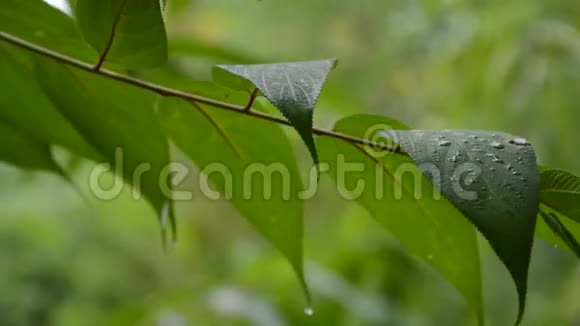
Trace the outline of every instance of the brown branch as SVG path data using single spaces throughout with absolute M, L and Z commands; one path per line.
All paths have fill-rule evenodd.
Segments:
M 18 47 L 35 53 L 72 67 L 131 85 L 154 92 L 160 95 L 170 97 L 174 97 L 196 102 L 265 120 L 284 125 L 291 126 L 290 122 L 282 118 L 256 111 L 248 110 L 245 107 L 209 98 L 186 92 L 162 86 L 104 69 L 95 70 L 93 65 L 34 44 L 4 32 L 0 32 L 0 40 Z M 313 133 L 320 136 L 326 136 L 343 140 L 350 143 L 368 146 L 390 152 L 400 152 L 399 146 L 393 147 L 389 145 L 375 142 L 330 130 L 317 128 L 313 128 Z
M 102 67 L 106 60 L 107 56 L 111 49 L 116 35 L 117 27 L 119 23 L 125 6 L 126 6 L 127 0 L 123 0 L 119 8 L 119 11 L 114 20 L 112 27 L 111 33 L 108 40 L 105 48 L 101 54 L 97 63 L 93 68 L 94 71 L 98 72 Z
M 248 102 L 244 108 L 244 112 L 250 111 L 254 103 L 259 91 L 258 88 L 254 88 L 253 92 L 251 93 L 250 98 Z

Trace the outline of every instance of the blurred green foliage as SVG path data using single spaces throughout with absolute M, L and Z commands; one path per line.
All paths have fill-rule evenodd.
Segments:
M 285 259 L 255 233 L 228 203 L 206 201 L 201 198 L 177 206 L 181 226 L 179 246 L 168 255 L 162 254 L 156 219 L 145 202 L 136 202 L 127 194 L 112 202 L 91 202 L 92 211 L 67 183 L 57 177 L 0 167 L 0 325 L 474 325 L 476 320 L 456 290 L 425 264 L 410 256 L 362 209 L 337 197 L 329 180 L 322 178 L 322 191 L 306 205 L 306 272 L 315 300 L 315 316 L 305 316 L 303 296 Z M 396 117 L 415 127 L 428 129 L 457 128 L 502 130 L 528 138 L 535 145 L 540 162 L 580 173 L 580 155 L 576 150 L 580 132 L 576 125 L 580 118 L 580 5 L 568 0 L 491 1 L 431 0 L 418 1 L 280 0 L 169 0 L 166 20 L 170 44 L 170 62 L 163 68 L 139 75 L 169 85 L 189 80 L 208 80 L 211 64 L 338 58 L 340 62 L 316 111 L 315 125 L 326 127 L 348 113 L 374 113 Z M 529 302 L 523 325 L 568 325 L 580 322 L 580 267 L 573 256 L 536 240 L 530 273 Z M 516 299 L 508 275 L 485 242 L 481 240 L 487 325 L 508 325 L 515 317 Z M 61 154 L 80 185 L 85 183 L 90 164 Z M 309 166 L 308 152 L 296 145 L 301 165 Z M 298 135 L 290 134 L 299 146 Z

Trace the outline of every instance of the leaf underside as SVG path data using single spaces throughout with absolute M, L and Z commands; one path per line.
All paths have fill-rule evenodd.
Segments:
M 404 151 L 410 156 L 429 179 L 482 233 L 509 271 L 516 285 L 519 301 L 519 310 L 516 324 L 520 322 L 524 311 L 527 286 L 527 276 L 539 202 L 539 175 L 533 148 L 524 139 L 503 133 L 480 131 L 449 131 L 413 130 L 392 132 L 385 135 L 398 143 Z
M 316 166 L 319 162 L 313 134 L 313 115 L 316 104 L 330 72 L 336 66 L 336 60 L 326 60 L 284 63 L 243 65 L 219 65 L 214 68 L 213 75 L 215 81 L 232 88 L 251 92 L 252 88 L 257 88 L 288 120 L 297 131 L 306 145 Z

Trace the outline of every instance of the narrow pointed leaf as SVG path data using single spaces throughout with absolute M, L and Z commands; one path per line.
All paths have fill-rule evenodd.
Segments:
M 445 131 L 413 130 L 395 132 L 395 139 L 401 147 L 422 169 L 434 184 L 479 230 L 487 239 L 495 252 L 508 269 L 516 285 L 519 301 L 519 309 L 517 323 L 519 323 L 525 309 L 528 270 L 539 202 L 539 175 L 532 146 L 524 139 L 507 134 L 478 131 Z
M 313 117 L 314 109 L 329 74 L 336 64 L 336 60 L 322 60 L 320 61 L 247 65 L 220 65 L 215 67 L 213 72 L 215 81 L 235 89 L 250 90 L 255 87 L 286 117 L 298 132 L 305 143 L 313 159 L 314 163 L 318 165 L 318 157 L 312 131 L 313 127 Z
M 540 210 L 540 215 L 545 223 L 546 223 L 555 235 L 559 237 L 574 254 L 580 259 L 580 245 L 577 241 L 574 236 L 562 222 L 555 213 L 548 213 Z
M 159 107 L 159 115 L 166 131 L 175 143 L 202 171 L 213 188 L 203 193 L 211 199 L 215 198 L 215 191 L 221 194 L 220 198 L 225 198 L 262 234 L 287 257 L 298 276 L 308 296 L 303 270 L 302 246 L 303 230 L 303 201 L 297 195 L 303 189 L 300 175 L 291 145 L 281 128 L 275 124 L 255 119 L 236 113 L 193 104 L 186 101 L 173 98 L 163 98 Z M 221 90 L 217 93 L 214 85 L 199 83 L 188 86 L 197 93 L 223 100 L 227 97 L 227 101 L 235 103 L 243 103 L 247 97 L 242 93 Z M 207 188 L 207 183 L 203 183 L 202 190 Z
M 76 5 L 75 12 L 79 27 L 85 38 L 97 51 L 102 59 L 109 63 L 113 63 L 122 67 L 131 69 L 155 67 L 165 63 L 167 59 L 167 38 L 159 0 L 78 0 Z
M 354 189 L 360 180 L 365 189 L 354 199 L 362 206 L 380 223 L 395 236 L 410 253 L 420 258 L 437 270 L 453 285 L 459 290 L 476 314 L 479 324 L 483 326 L 483 311 L 480 260 L 475 230 L 458 209 L 441 195 L 415 165 L 414 161 L 404 155 L 379 151 L 327 137 L 318 137 L 317 142 L 320 149 L 322 164 L 330 163 L 330 175 L 341 192 L 340 178 L 349 189 Z M 357 115 L 341 119 L 335 126 L 334 130 L 370 140 L 381 141 L 380 131 L 387 125 L 401 129 L 406 126 L 395 120 L 376 116 L 361 117 Z M 337 170 L 339 160 L 359 165 L 360 172 L 348 172 L 342 178 Z
M 170 194 L 162 190 L 169 188 L 169 173 L 163 170 L 169 163 L 169 153 L 167 141 L 157 120 L 154 110 L 155 96 L 144 91 L 80 71 L 71 69 L 47 60 L 40 60 L 36 66 L 36 74 L 41 87 L 59 111 L 110 164 L 114 172 L 130 184 L 149 201 L 161 217 L 165 213 L 175 235 L 175 222 L 171 200 L 167 198 Z

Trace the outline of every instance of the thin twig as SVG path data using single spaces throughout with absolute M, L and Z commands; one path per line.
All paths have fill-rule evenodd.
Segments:
M 98 72 L 102 67 L 105 62 L 108 55 L 112 47 L 116 34 L 118 25 L 120 21 L 122 14 L 128 0 L 123 0 L 119 8 L 119 12 L 115 18 L 110 35 L 105 48 L 101 54 L 99 59 L 97 63 L 93 68 L 93 70 Z
M 234 112 L 284 125 L 291 126 L 291 124 L 285 119 L 257 111 L 245 110 L 245 107 L 178 90 L 159 85 L 104 69 L 95 70 L 93 65 L 34 44 L 4 32 L 0 32 L 0 40 L 59 62 L 66 65 L 88 72 L 154 92 L 163 96 L 179 98 L 200 103 Z M 379 143 L 329 130 L 317 128 L 313 128 L 313 133 L 320 136 L 326 136 L 343 140 L 351 143 L 363 145 L 391 152 L 397 152 L 401 149 L 385 144 Z
M 244 108 L 244 112 L 250 111 L 254 103 L 259 91 L 258 88 L 254 88 L 253 92 L 251 93 L 250 98 L 248 102 Z

